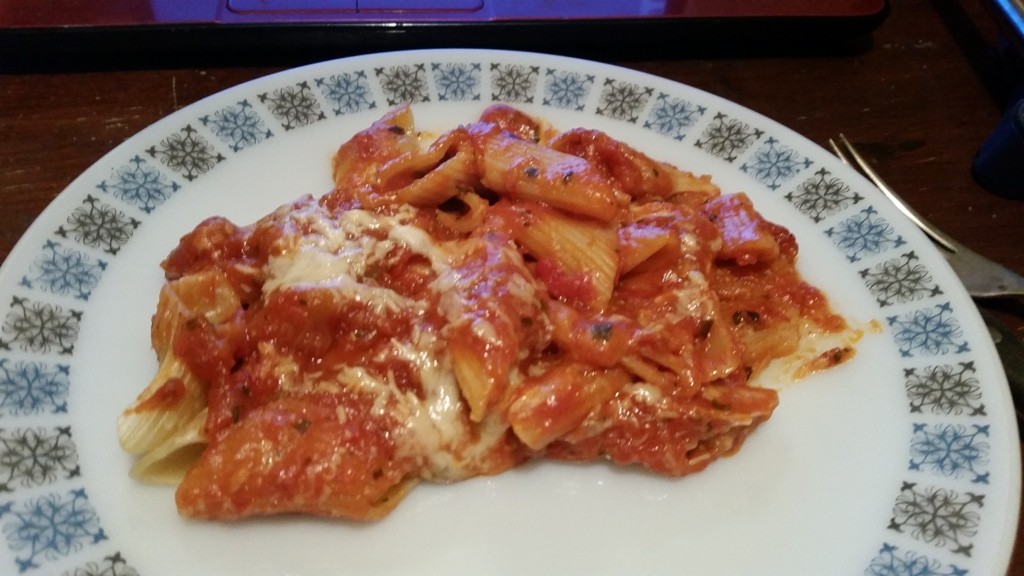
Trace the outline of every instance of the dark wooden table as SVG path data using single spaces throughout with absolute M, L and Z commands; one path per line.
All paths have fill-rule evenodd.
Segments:
M 612 63 L 646 71 L 710 91 L 760 112 L 823 144 L 841 131 L 864 150 L 887 180 L 930 220 L 980 252 L 1024 273 L 1024 201 L 1005 199 L 983 189 L 971 178 L 971 160 L 999 120 L 1012 73 L 990 59 L 997 31 L 985 9 L 974 1 L 898 0 L 866 50 L 850 54 L 702 57 Z M 279 69 L 268 67 L 209 68 L 0 74 L 0 261 L 49 202 L 81 172 L 122 141 L 158 119 L 209 94 Z M 1024 332 L 1024 304 L 1006 300 L 989 305 L 1019 333 Z M 1024 574 L 1024 535 L 1019 530 L 1010 574 Z

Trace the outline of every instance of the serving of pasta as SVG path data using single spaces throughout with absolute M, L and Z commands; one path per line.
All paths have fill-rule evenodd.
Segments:
M 694 472 L 739 449 L 746 436 L 774 413 L 779 393 L 753 383 L 771 362 L 794 355 L 810 333 L 842 333 L 847 324 L 796 270 L 797 242 L 788 230 L 763 218 L 743 193 L 723 194 L 711 179 L 656 160 L 601 131 L 580 128 L 562 131 L 509 106 L 495 105 L 474 121 L 432 138 L 416 130 L 411 108 L 400 105 L 341 145 L 333 158 L 334 189 L 320 197 L 304 196 L 247 226 L 211 217 L 184 236 L 162 263 L 165 276 L 150 334 L 160 367 L 149 384 L 117 422 L 121 447 L 137 457 L 131 474 L 142 481 L 175 483 L 177 510 L 186 517 L 225 519 L 291 513 L 369 520 L 387 515 L 418 482 L 449 482 L 498 473 L 539 458 L 578 462 L 605 460 L 675 477 Z M 852 356 L 843 346 L 816 355 L 810 369 L 829 368 Z

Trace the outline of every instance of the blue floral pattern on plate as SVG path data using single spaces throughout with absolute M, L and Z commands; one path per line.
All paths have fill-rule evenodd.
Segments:
M 48 363 L 0 358 L 0 412 L 8 416 L 29 416 L 41 414 L 55 414 L 66 413 L 68 409 L 69 375 L 70 367 L 66 364 L 49 365 Z
M 336 116 L 374 109 L 376 105 L 366 71 L 361 70 L 354 72 L 345 72 L 315 79 L 315 83 L 320 89 L 322 95 Z
M 248 100 L 243 99 L 237 103 L 218 110 L 213 113 L 199 118 L 201 123 L 212 130 L 220 140 L 227 144 L 233 151 L 237 152 L 247 147 L 256 145 L 273 136 L 273 132 L 267 128 L 261 116 L 255 112 Z
M 437 90 L 439 101 L 476 101 L 481 100 L 482 76 L 482 65 L 478 63 L 441 63 L 433 62 L 430 67 Z
M 181 186 L 150 164 L 139 155 L 135 155 L 126 163 L 116 169 L 112 177 L 104 180 L 97 184 L 97 188 L 128 204 L 133 205 L 147 213 L 150 213 L 174 194 Z
M 661 135 L 667 136 L 679 141 L 683 140 L 689 129 L 699 122 L 707 110 L 707 106 L 696 104 L 688 100 L 659 92 L 643 126 Z
M 1011 485 L 997 441 L 1011 424 L 1004 408 L 993 410 L 998 381 L 989 365 L 990 347 L 970 325 L 971 312 L 947 271 L 935 270 L 928 245 L 907 237 L 907 229 L 870 186 L 798 136 L 749 111 L 687 87 L 613 67 L 545 56 L 490 51 L 423 51 L 328 62 L 238 87 L 220 99 L 186 108 L 142 138 L 134 138 L 103 162 L 110 165 L 83 188 L 68 188 L 65 211 L 40 220 L 19 248 L 29 256 L 5 262 L 0 323 L 0 574 L 138 574 L 130 559 L 144 550 L 125 550 L 104 530 L 103 509 L 95 508 L 87 490 L 97 489 L 83 469 L 74 428 L 67 423 L 80 325 L 100 313 L 90 308 L 90 297 L 126 245 L 162 212 L 164 205 L 208 175 L 254 148 L 301 133 L 307 127 L 400 104 L 502 103 L 538 106 L 540 113 L 562 111 L 612 122 L 673 146 L 685 142 L 716 171 L 744 176 L 751 194 L 777 198 L 791 210 L 792 223 L 807 227 L 832 246 L 834 266 L 848 268 L 866 299 L 878 307 L 872 312 L 901 365 L 896 373 L 878 375 L 892 380 L 903 398 L 898 408 L 909 419 L 904 438 L 891 438 L 905 447 L 904 467 L 889 492 L 888 514 L 877 519 L 877 539 L 853 570 L 868 575 L 962 576 L 987 573 L 1000 559 L 978 554 L 983 536 L 999 530 L 991 517 L 1003 495 L 995 490 Z

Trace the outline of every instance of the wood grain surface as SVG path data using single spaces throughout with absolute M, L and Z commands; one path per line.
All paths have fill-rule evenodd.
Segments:
M 881 174 L 922 214 L 973 249 L 1024 273 L 1024 201 L 1002 198 L 980 187 L 971 176 L 972 159 L 1000 119 L 1020 73 L 1008 64 L 1000 47 L 998 30 L 984 7 L 976 1 L 898 0 L 868 46 L 851 54 L 820 53 L 679 57 L 669 60 L 607 61 L 695 86 L 754 109 L 822 144 L 841 132 L 864 151 Z M 277 71 L 279 67 L 226 67 L 189 69 L 156 67 L 149 69 L 0 74 L 0 262 L 36 217 L 75 177 L 117 145 L 151 123 L 203 97 L 245 81 Z M 1005 300 L 985 304 L 1021 334 L 1024 330 L 1024 301 Z M 1009 574 L 1024 574 L 1023 538 L 1020 530 Z

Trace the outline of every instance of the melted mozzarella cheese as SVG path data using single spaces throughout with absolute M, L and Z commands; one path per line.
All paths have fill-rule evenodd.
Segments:
M 385 261 L 401 243 L 387 238 L 380 239 L 369 232 L 394 230 L 403 219 L 410 217 L 408 213 L 391 216 L 384 216 L 361 210 L 349 210 L 339 218 L 332 217 L 316 204 L 288 214 L 294 228 L 303 232 L 289 238 L 291 244 L 269 258 L 265 268 L 264 295 L 279 290 L 310 288 L 328 289 L 337 293 L 342 300 L 369 303 L 378 313 L 393 312 L 416 308 L 416 302 L 388 289 L 366 282 L 367 272 Z
M 451 265 L 451 257 L 441 244 L 436 243 L 423 229 L 409 225 L 397 225 L 391 227 L 388 234 L 389 239 L 406 247 L 415 253 L 427 258 L 430 262 L 433 270 L 437 273 L 450 269 Z
M 366 272 L 383 263 L 400 246 L 428 259 L 437 279 L 429 289 L 440 295 L 442 313 L 449 323 L 462 320 L 464 309 L 461 277 L 452 264 L 455 257 L 423 230 L 407 223 L 414 215 L 412 207 L 391 217 L 361 210 L 349 210 L 340 217 L 332 217 L 315 204 L 287 214 L 293 225 L 286 228 L 300 231 L 265 265 L 264 295 L 280 290 L 314 288 L 334 290 L 343 300 L 370 303 L 378 312 L 423 311 L 424 303 L 373 284 Z M 443 480 L 457 480 L 480 473 L 475 464 L 503 438 L 507 425 L 490 423 L 473 431 L 451 362 L 444 344 L 431 326 L 414 323 L 409 341 L 393 339 L 376 360 L 386 364 L 402 363 L 410 367 L 421 383 L 421 395 L 400 389 L 390 374 L 378 374 L 360 366 L 341 366 L 332 381 L 323 381 L 323 374 L 307 374 L 306 389 L 345 388 L 369 395 L 373 401 L 371 412 L 377 416 L 394 415 L 398 428 L 392 432 L 401 455 L 424 459 L 427 477 Z M 520 298 L 533 296 L 533 286 L 524 280 L 514 286 Z M 485 336 L 496 338 L 493 327 L 475 326 Z M 338 420 L 347 418 L 345 411 L 339 409 Z

